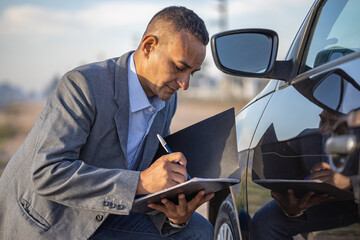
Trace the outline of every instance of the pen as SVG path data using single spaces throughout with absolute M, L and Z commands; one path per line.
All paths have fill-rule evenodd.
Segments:
M 161 136 L 162 135 L 157 134 L 157 136 L 162 146 L 165 150 L 166 152 L 170 154 L 171 153 L 173 153 L 169 146 L 168 146 L 166 142 Z M 188 176 L 187 175 L 187 180 L 190 180 L 191 179 L 189 174 L 187 174 Z M 182 165 L 178 162 L 177 163 L 178 165 Z

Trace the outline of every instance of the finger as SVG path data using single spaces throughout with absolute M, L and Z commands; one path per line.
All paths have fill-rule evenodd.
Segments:
M 175 182 L 175 184 L 179 184 L 185 182 L 187 179 L 186 169 L 185 171 L 185 175 L 182 171 L 182 173 L 176 172 L 171 171 L 169 174 L 169 177 L 171 181 Z
M 161 201 L 164 205 L 167 210 L 173 212 L 177 211 L 176 210 L 176 205 L 172 202 L 165 198 L 164 198 L 162 199 L 161 200 Z
M 178 184 L 179 183 L 181 183 L 187 180 L 187 172 L 185 167 L 181 165 L 180 165 L 176 162 L 171 162 L 166 159 L 163 159 L 163 163 L 159 166 L 163 165 L 160 170 L 164 171 L 164 174 L 162 175 L 166 176 L 168 182 L 169 181 L 173 181 Z
M 185 166 L 184 168 L 184 166 L 179 164 L 179 163 L 172 162 L 171 164 L 170 162 L 171 168 L 171 169 L 173 172 L 180 173 L 182 175 L 187 175 L 187 171 Z
M 300 205 L 303 207 L 305 207 L 308 203 L 312 197 L 315 193 L 316 192 L 311 191 L 309 192 L 308 192 L 303 196 L 301 198 L 299 204 Z
M 167 212 L 168 214 L 168 211 L 166 207 L 162 205 L 153 203 L 149 203 L 151 204 L 148 204 L 148 208 L 149 207 L 153 209 L 157 210 L 166 214 Z
M 328 195 L 328 196 L 321 199 L 319 203 L 320 203 L 334 199 L 336 198 L 333 196 Z
M 320 181 L 334 185 L 334 176 L 332 172 L 328 173 L 322 173 L 318 172 L 320 173 L 314 176 L 315 181 L 316 180 L 320 180 Z
M 202 190 L 198 192 L 196 196 L 192 199 L 191 200 L 188 204 L 188 209 L 190 210 L 194 210 L 198 208 L 201 204 L 200 204 L 203 199 L 203 198 L 205 194 L 205 190 Z
M 170 162 L 177 163 L 177 162 L 181 165 L 185 167 L 186 167 L 187 163 L 187 161 L 184 155 L 180 152 L 173 152 L 175 153 L 168 154 L 163 156 L 166 160 Z
M 314 172 L 326 169 L 331 169 L 331 166 L 327 163 L 325 162 L 321 162 L 317 164 L 312 167 L 311 172 Z
M 210 201 L 215 195 L 215 193 L 208 193 L 210 194 L 205 194 L 202 199 L 197 205 L 195 210 L 199 207 L 206 202 Z
M 315 179 L 318 180 L 319 180 L 325 183 L 331 184 L 334 185 L 333 180 L 333 178 L 331 176 L 327 175 L 323 176 L 320 176 Z
M 177 162 L 181 165 L 185 167 L 187 166 L 187 162 L 186 157 L 182 154 L 184 153 L 178 152 L 177 153 L 180 157 L 180 158 Z
M 209 193 L 205 195 L 203 199 L 206 201 L 204 202 L 211 200 L 215 195 L 215 193 Z
M 334 198 L 334 197 L 327 194 L 320 194 L 318 195 L 317 195 L 311 198 L 311 199 L 308 205 L 309 205 L 308 208 L 312 206 L 317 205 L 330 200 Z
M 328 199 L 330 196 L 327 194 L 317 194 L 311 198 L 310 201 L 311 202 L 315 202 L 322 201 L 324 199 Z
M 185 197 L 185 194 L 179 194 L 178 196 L 178 200 L 179 206 L 178 208 L 180 212 L 186 212 L 187 210 L 187 201 Z
M 199 206 L 200 206 L 206 202 L 210 201 L 215 195 L 215 193 L 208 193 L 210 194 L 205 194 L 202 200 L 203 201 L 201 201 Z
M 326 176 L 330 176 L 334 173 L 333 172 L 332 170 L 323 169 L 318 171 L 313 172 L 309 178 L 307 179 L 312 180 L 318 179 L 319 181 L 319 178 Z

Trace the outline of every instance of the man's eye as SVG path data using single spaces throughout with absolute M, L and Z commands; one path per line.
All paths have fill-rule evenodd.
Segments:
M 184 71 L 185 68 L 182 68 L 176 65 L 177 70 L 181 72 Z

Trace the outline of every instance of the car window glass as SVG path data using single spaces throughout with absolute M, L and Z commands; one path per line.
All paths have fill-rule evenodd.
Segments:
M 307 48 L 300 71 L 300 73 L 304 72 L 321 65 L 334 60 L 338 58 L 354 52 L 360 52 L 360 29 L 358 25 L 360 21 L 360 0 L 354 0 L 342 1 L 334 0 L 328 0 L 323 6 L 319 16 L 318 17 L 315 29 L 312 35 L 310 44 Z

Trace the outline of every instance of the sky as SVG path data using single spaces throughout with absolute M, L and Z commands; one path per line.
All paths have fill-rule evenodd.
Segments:
M 313 0 L 227 0 L 227 29 L 220 29 L 218 22 L 220 16 L 218 10 L 219 0 L 134 0 L 130 1 L 120 0 L 57 0 L 0 0 L 0 83 L 8 82 L 27 91 L 38 92 L 44 89 L 54 77 L 60 77 L 68 71 L 80 65 L 119 56 L 137 47 L 148 22 L 155 13 L 170 5 L 184 6 L 196 12 L 205 22 L 210 36 L 224 30 L 248 28 L 268 28 L 276 31 L 279 36 L 279 45 L 278 60 L 283 59 L 297 31 L 313 3 Z M 210 49 L 208 45 L 206 61 L 212 75 L 216 77 L 221 72 L 215 68 Z

